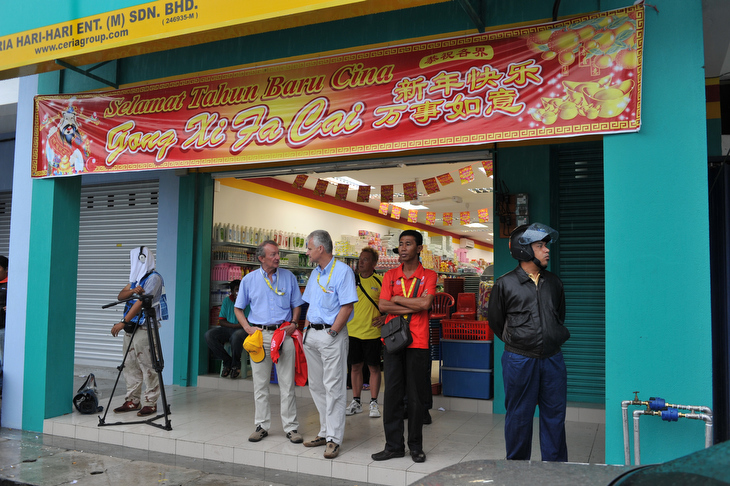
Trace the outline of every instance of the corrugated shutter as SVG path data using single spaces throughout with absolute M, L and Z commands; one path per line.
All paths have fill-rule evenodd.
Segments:
M 10 225 L 11 213 L 11 192 L 0 192 L 0 255 L 9 256 Z
M 566 325 L 571 333 L 571 339 L 562 347 L 568 372 L 568 401 L 603 403 L 605 398 L 605 280 L 603 156 L 601 143 L 562 144 L 555 148 L 553 153 L 559 177 L 559 192 L 556 218 L 559 234 L 559 252 L 556 271 L 564 283 L 566 298 Z
M 75 349 L 75 364 L 106 366 L 118 366 L 123 359 L 122 339 L 111 337 L 110 327 L 122 317 L 123 304 L 107 309 L 101 309 L 102 305 L 115 301 L 120 290 L 129 282 L 129 250 L 140 245 L 149 246 L 156 254 L 159 181 L 82 186 L 81 194 Z

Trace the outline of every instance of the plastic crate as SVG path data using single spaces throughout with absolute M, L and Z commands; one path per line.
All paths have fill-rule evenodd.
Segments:
M 493 341 L 470 341 L 442 340 L 441 345 L 442 358 L 444 367 L 457 368 L 479 369 L 481 370 L 492 369 L 492 363 Z
M 442 384 L 440 383 L 434 383 L 430 386 L 432 387 L 432 395 L 440 395 L 442 390 Z
M 442 379 L 442 392 L 444 396 L 483 399 L 492 399 L 492 370 L 483 370 L 441 367 Z
M 487 321 L 444 319 L 442 322 L 442 339 L 466 340 L 481 341 L 489 341 L 493 340 L 493 333 Z

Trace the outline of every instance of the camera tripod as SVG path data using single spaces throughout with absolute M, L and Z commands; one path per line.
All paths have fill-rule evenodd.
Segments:
M 121 363 L 117 368 L 119 372 L 110 396 L 108 405 L 103 416 L 99 418 L 99 426 L 127 425 L 144 423 L 165 430 L 173 430 L 169 418 L 170 410 L 167 402 L 162 373 L 164 366 L 164 362 L 159 338 L 158 323 L 155 310 L 152 306 L 152 295 L 142 294 L 143 295 L 133 294 L 130 298 L 107 304 L 101 307 L 105 309 L 123 303 L 138 299 L 142 301 L 142 307 L 139 316 L 145 316 L 152 363 L 158 376 L 161 396 L 163 413 L 147 419 L 134 421 L 109 423 L 105 422 L 106 416 L 111 407 L 111 403 L 118 383 L 125 365 L 126 359 L 130 351 L 134 336 L 141 326 L 137 325 L 131 333 L 130 340 Z M 166 419 L 164 425 L 155 423 L 156 420 L 163 417 Z

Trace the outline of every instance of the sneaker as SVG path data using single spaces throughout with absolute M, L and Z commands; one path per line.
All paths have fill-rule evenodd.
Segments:
M 381 417 L 381 414 L 379 410 L 378 405 L 376 401 L 372 401 L 370 402 L 369 411 L 369 416 L 372 418 L 377 418 Z
M 297 430 L 293 430 L 293 431 L 287 433 L 286 436 L 292 443 L 298 444 L 303 442 L 303 437 L 299 434 Z
M 250 435 L 248 440 L 251 442 L 257 442 L 268 436 L 268 432 L 265 430 L 259 425 L 257 425 L 257 427 L 255 431 Z
M 346 411 L 346 416 L 350 416 L 355 414 L 362 413 L 362 408 L 361 403 L 353 399 L 353 400 L 347 408 Z
M 130 401 L 125 401 L 123 405 L 114 409 L 114 413 L 121 413 L 133 411 L 136 411 L 140 409 L 140 403 L 135 404 L 134 402 Z
M 314 447 L 323 446 L 327 444 L 327 441 L 325 437 L 322 437 L 318 436 L 313 439 L 305 442 L 302 444 L 306 447 Z
M 137 416 L 141 417 L 151 415 L 157 413 L 157 406 L 155 405 L 153 406 L 144 406 L 141 410 L 137 412 Z
M 339 445 L 331 441 L 329 441 L 326 445 L 326 449 L 324 453 L 324 457 L 328 459 L 333 459 L 337 457 L 339 453 Z

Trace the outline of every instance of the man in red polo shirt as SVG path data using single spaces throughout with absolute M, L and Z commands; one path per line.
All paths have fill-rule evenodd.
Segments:
M 429 324 L 428 315 L 436 290 L 437 274 L 431 270 L 424 269 L 419 259 L 423 241 L 422 235 L 414 230 L 407 230 L 401 233 L 397 251 L 401 265 L 385 273 L 379 303 L 380 310 L 387 313 L 386 323 L 398 315 L 411 315 L 410 326 L 413 342 L 409 347 L 397 353 L 390 353 L 384 349 L 384 407 L 383 420 L 386 443 L 384 450 L 371 456 L 373 460 L 380 461 L 405 456 L 404 419 L 408 417 L 408 445 L 413 462 L 425 462 L 426 458 L 422 444 L 422 430 L 425 411 L 423 404 L 428 402 L 431 391 L 430 378 Z M 407 414 L 404 403 L 403 396 L 407 396 Z

